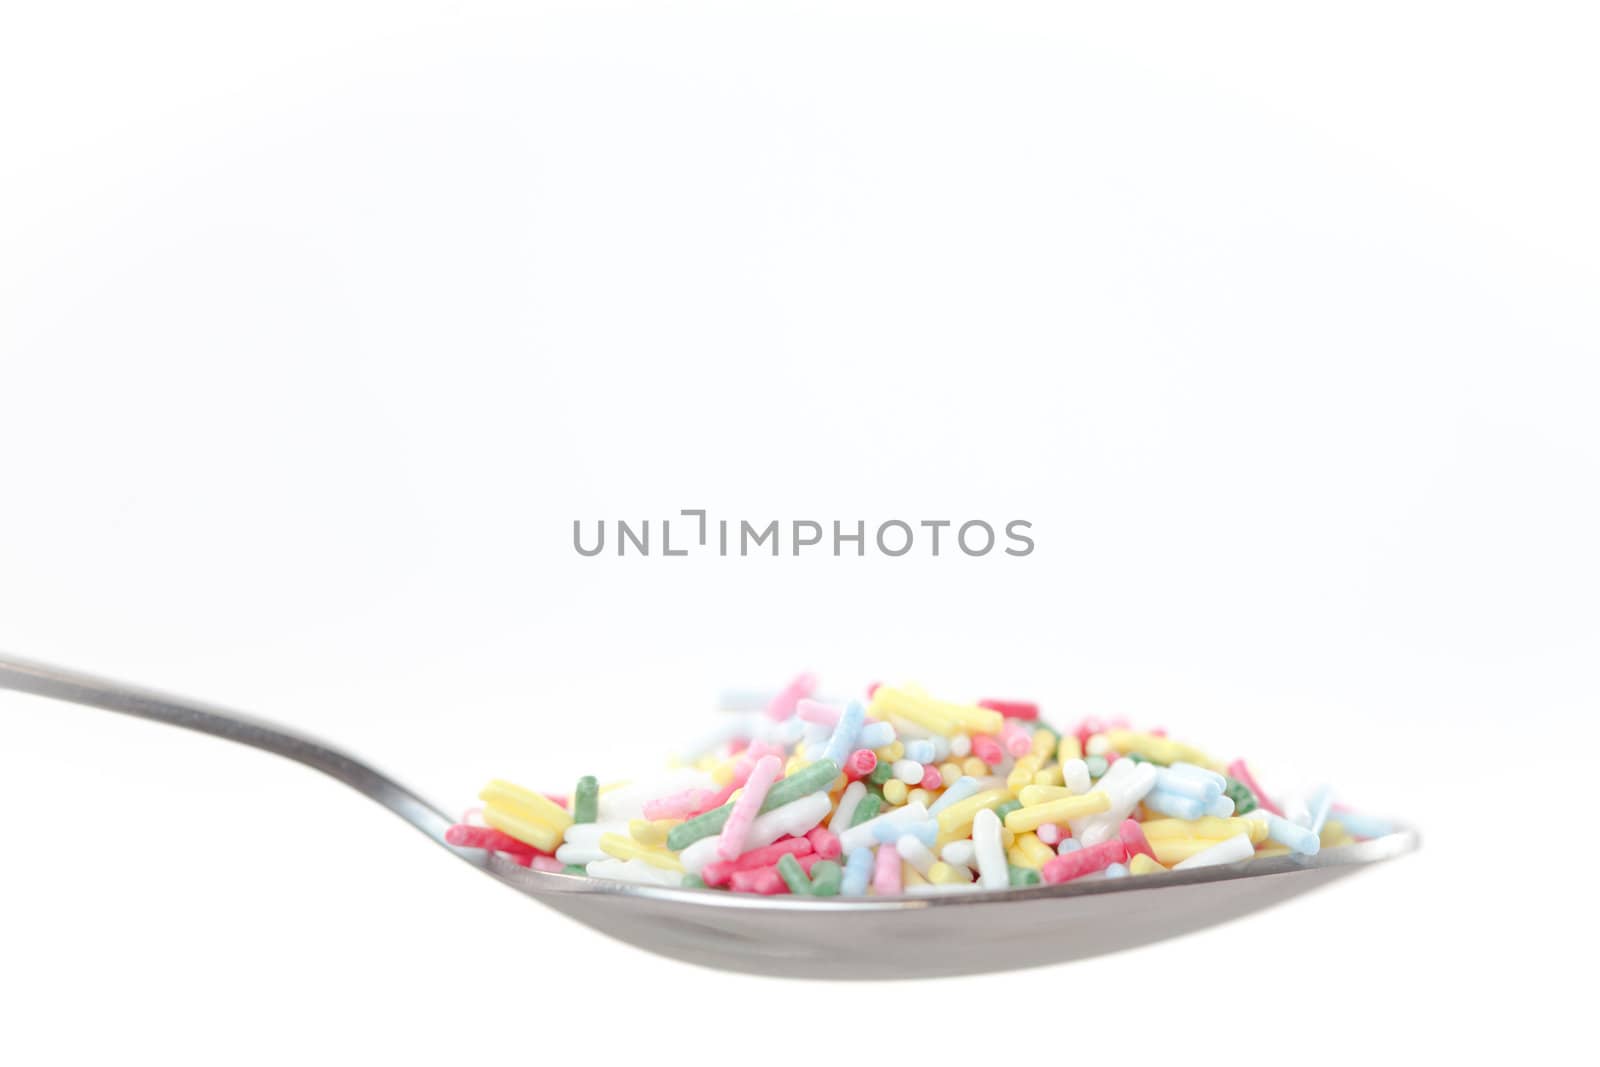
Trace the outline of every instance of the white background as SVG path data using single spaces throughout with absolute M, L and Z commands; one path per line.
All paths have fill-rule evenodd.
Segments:
M 1058 719 L 1125 713 L 1254 763 L 1269 782 L 1336 780 L 1347 798 L 1419 823 L 1425 851 L 1277 911 L 1175 943 L 1035 973 L 864 988 L 734 978 L 655 959 L 595 936 L 454 863 L 378 808 L 301 768 L 194 735 L 11 694 L 0 696 L 0 1061 L 63 1062 L 539 1061 L 615 1049 L 747 1049 L 759 1057 L 1029 1055 L 1102 1063 L 1137 1052 L 1201 1062 L 1269 1048 L 1304 1060 L 1533 1049 L 1571 1037 L 1579 998 L 1558 961 L 1595 946 L 1581 882 L 1595 867 L 1587 832 L 1600 644 L 1600 435 L 1595 428 L 1600 222 L 1593 22 L 1542 5 L 1242 5 L 650 4 L 7 5 L 0 27 L 0 648 L 230 703 L 341 742 L 453 808 L 493 775 L 564 790 L 579 773 L 626 777 L 704 726 L 720 687 L 772 685 L 809 666 L 842 692 L 873 678 L 914 679 L 953 696 L 1033 695 Z M 1031 519 L 1039 549 L 1029 558 L 580 559 L 570 547 L 572 519 L 661 518 L 695 506 L 732 519 Z

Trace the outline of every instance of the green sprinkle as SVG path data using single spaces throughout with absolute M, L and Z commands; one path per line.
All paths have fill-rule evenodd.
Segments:
M 585 867 L 581 865 L 569 864 L 563 868 L 562 873 L 566 874 L 583 876 L 587 873 Z
M 1137 753 L 1129 753 L 1124 757 L 1136 763 L 1154 762 L 1142 755 Z
M 773 784 L 760 810 L 766 812 L 821 790 L 827 789 L 839 775 L 839 768 L 832 760 L 820 759 L 790 776 L 782 779 Z
M 1022 887 L 1040 884 L 1041 877 L 1038 871 L 1028 868 L 1015 865 L 1009 865 L 1009 878 L 1011 887 Z
M 823 860 L 814 864 L 811 871 L 811 890 L 814 895 L 820 897 L 836 896 L 839 892 L 842 880 L 842 869 L 838 863 L 830 860 Z
M 883 800 L 882 785 L 871 781 L 870 778 L 858 779 L 866 786 L 867 794 L 875 796 L 881 801 Z
M 994 810 L 996 815 L 1003 821 L 1008 814 L 1022 808 L 1020 801 L 1015 800 L 1011 800 L 998 805 Z
M 573 806 L 573 822 L 577 824 L 597 822 L 599 789 L 597 779 L 593 776 L 584 776 L 578 780 L 574 791 Z
M 793 895 L 812 895 L 812 886 L 804 870 L 792 853 L 785 853 L 777 864 L 777 870 Z
M 838 768 L 831 760 L 821 759 L 772 785 L 759 811 L 764 813 L 825 788 L 838 776 Z M 698 840 L 721 832 L 733 807 L 733 802 L 724 805 L 673 827 L 667 838 L 667 847 L 674 851 L 679 851 Z
M 862 797 L 852 815 L 850 826 L 854 827 L 878 815 L 883 803 L 881 796 L 869 793 Z
M 1259 805 L 1256 797 L 1252 791 L 1241 782 L 1231 777 L 1227 777 L 1227 786 L 1224 793 L 1234 801 L 1234 815 L 1241 815 L 1257 809 Z
M 892 779 L 894 775 L 892 762 L 885 760 L 880 760 L 868 777 L 869 781 L 880 786 Z
M 1107 762 L 1103 756 L 1096 755 L 1088 756 L 1085 762 L 1091 778 L 1099 778 L 1105 774 L 1108 766 Z
M 706 883 L 699 875 L 692 873 L 686 873 L 683 878 L 682 885 L 685 888 L 697 889 L 706 887 Z

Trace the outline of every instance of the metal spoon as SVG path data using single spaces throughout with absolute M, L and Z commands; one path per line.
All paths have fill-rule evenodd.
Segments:
M 1010 970 L 1080 959 L 1166 939 L 1249 914 L 1418 847 L 1420 837 L 1411 829 L 1306 857 L 1289 855 L 1151 876 L 927 896 L 807 899 L 637 885 L 526 869 L 491 854 L 450 846 L 443 835 L 453 820 L 406 788 L 351 756 L 292 731 L 205 704 L 46 665 L 0 656 L 0 687 L 155 720 L 275 753 L 324 772 L 387 808 L 461 860 L 595 930 L 651 952 L 701 965 L 761 975 L 810 978 L 874 979 L 943 976 Z

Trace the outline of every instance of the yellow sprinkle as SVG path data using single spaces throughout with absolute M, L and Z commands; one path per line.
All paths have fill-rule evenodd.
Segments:
M 923 788 L 917 787 L 910 790 L 907 795 L 907 803 L 920 803 L 926 807 L 933 802 L 933 793 Z
M 989 765 L 976 756 L 969 756 L 962 763 L 962 771 L 964 775 L 976 778 L 982 778 L 989 775 Z
M 1063 785 L 1063 769 L 1057 764 L 1053 764 L 1036 773 L 1032 781 L 1034 785 L 1057 786 Z
M 1128 730 L 1111 730 L 1104 735 L 1111 748 L 1120 754 L 1137 754 L 1158 763 L 1168 764 L 1180 761 L 1193 763 L 1206 768 L 1215 768 L 1215 762 L 1201 750 L 1189 745 L 1151 734 Z
M 676 855 L 667 851 L 646 847 L 628 837 L 617 834 L 602 834 L 598 843 L 601 850 L 620 860 L 638 859 L 658 868 L 673 871 L 682 872 L 684 868 Z
M 1035 805 L 1014 810 L 1006 816 L 1005 827 L 1017 833 L 1034 830 L 1046 823 L 1066 823 L 1071 819 L 1104 812 L 1110 809 L 1111 797 L 1103 791 L 1092 791 L 1080 796 L 1070 796 Z
M 483 808 L 482 817 L 487 825 L 544 852 L 553 853 L 561 843 L 563 832 L 554 829 L 547 825 L 526 819 L 505 809 L 490 805 Z
M 1055 857 L 1055 852 L 1032 832 L 1017 833 L 1008 852 L 1008 861 L 1014 865 L 1037 870 L 1047 862 Z
M 892 763 L 904 757 L 904 743 L 898 740 L 890 744 L 876 749 L 875 753 L 880 761 Z
M 927 880 L 908 862 L 902 861 L 902 887 L 908 887 L 928 884 Z
M 1056 736 L 1049 730 L 1041 728 L 1035 731 L 1032 737 L 1031 754 L 1042 763 L 1050 758 L 1055 754 L 1056 744 Z
M 900 717 L 933 732 L 948 736 L 960 733 L 999 734 L 1005 718 L 999 712 L 973 705 L 961 705 L 935 700 L 910 687 L 902 688 L 879 686 L 868 709 L 875 718 Z
M 892 806 L 899 806 L 905 804 L 908 796 L 908 787 L 906 783 L 897 779 L 892 779 L 882 785 L 883 799 Z
M 1217 839 L 1207 838 L 1157 838 L 1148 840 L 1157 860 L 1164 865 L 1170 867 L 1218 843 Z
M 875 692 L 867 711 L 873 718 L 884 719 L 894 716 L 903 719 L 932 732 L 947 736 L 960 732 L 958 724 L 935 707 L 932 701 L 906 689 L 898 689 L 888 686 L 880 686 Z
M 676 819 L 647 820 L 642 818 L 629 821 L 629 832 L 634 840 L 647 847 L 659 848 L 665 845 L 667 836 L 671 829 L 683 820 Z
M 696 760 L 695 765 L 696 769 L 708 772 L 716 767 L 721 762 L 717 756 L 710 754 L 702 756 Z
M 1326 821 L 1320 833 L 1320 846 L 1324 848 L 1337 847 L 1354 843 L 1354 839 L 1347 832 L 1342 823 L 1331 819 Z M 1251 820 L 1265 826 L 1264 820 Z
M 1075 795 L 1070 789 L 1064 786 L 1029 785 L 1018 792 L 1018 798 L 1025 808 L 1062 799 Z
M 723 787 L 733 781 L 737 759 L 728 759 L 714 766 L 709 773 L 714 784 L 719 787 Z
M 835 793 L 840 792 L 848 786 L 848 777 L 842 773 L 830 784 L 829 791 Z
M 529 822 L 544 825 L 556 831 L 558 835 L 572 824 L 572 817 L 567 811 L 541 794 L 502 780 L 493 780 L 480 792 L 479 797 L 486 805 L 496 807 L 515 818 Z
M 1023 755 L 1017 759 L 1007 778 L 1007 786 L 1014 794 L 1032 782 L 1032 777 L 1039 770 L 1038 760 L 1031 755 Z
M 1002 824 L 1000 837 L 1003 847 L 1008 850 L 1015 844 L 1015 835 L 1013 831 Z
M 1144 853 L 1138 853 L 1131 858 L 1128 865 L 1130 874 L 1136 876 L 1164 871 L 1168 869 Z
M 970 734 L 978 733 L 995 735 L 999 734 L 1004 724 L 1004 716 L 1000 712 L 974 705 L 958 705 L 945 704 L 940 705 L 955 717 L 961 729 Z
M 993 789 L 980 792 L 941 811 L 936 817 L 941 837 L 958 834 L 965 837 L 965 831 L 970 830 L 972 822 L 978 811 L 997 807 L 1011 798 L 1009 791 L 1002 789 Z
M 1059 740 L 1056 754 L 1057 760 L 1064 761 L 1084 758 L 1081 745 L 1076 735 L 1062 735 Z
M 963 867 L 956 867 L 940 860 L 931 865 L 928 876 L 928 881 L 934 884 L 965 884 L 972 880 L 970 873 Z
M 598 795 L 603 795 L 622 788 L 632 785 L 633 781 L 630 779 L 616 781 L 598 786 Z

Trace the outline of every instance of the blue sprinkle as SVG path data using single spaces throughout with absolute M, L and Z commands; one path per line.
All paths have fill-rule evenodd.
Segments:
M 1356 837 L 1367 838 L 1381 837 L 1394 832 L 1394 825 L 1389 821 L 1379 817 L 1345 811 L 1332 813 L 1331 818 L 1343 825 L 1347 832 Z
M 1163 789 L 1155 789 L 1146 795 L 1142 802 L 1146 808 L 1167 816 L 1187 820 L 1195 820 L 1205 814 L 1207 805 L 1194 797 L 1180 795 L 1168 792 Z
M 936 815 L 946 808 L 960 801 L 975 795 L 979 790 L 979 782 L 973 777 L 964 775 L 948 786 L 941 795 L 928 809 L 930 815 Z
M 850 851 L 847 857 L 840 888 L 840 896 L 864 896 L 874 867 L 874 857 L 873 850 L 869 848 L 859 848 Z
M 844 766 L 860 735 L 865 714 L 865 708 L 859 700 L 852 700 L 846 704 L 823 754 L 823 758 L 831 761 L 838 767 Z
M 858 747 L 873 750 L 887 746 L 895 740 L 895 732 L 893 726 L 889 723 L 880 721 L 867 724 L 860 728 L 858 739 Z

